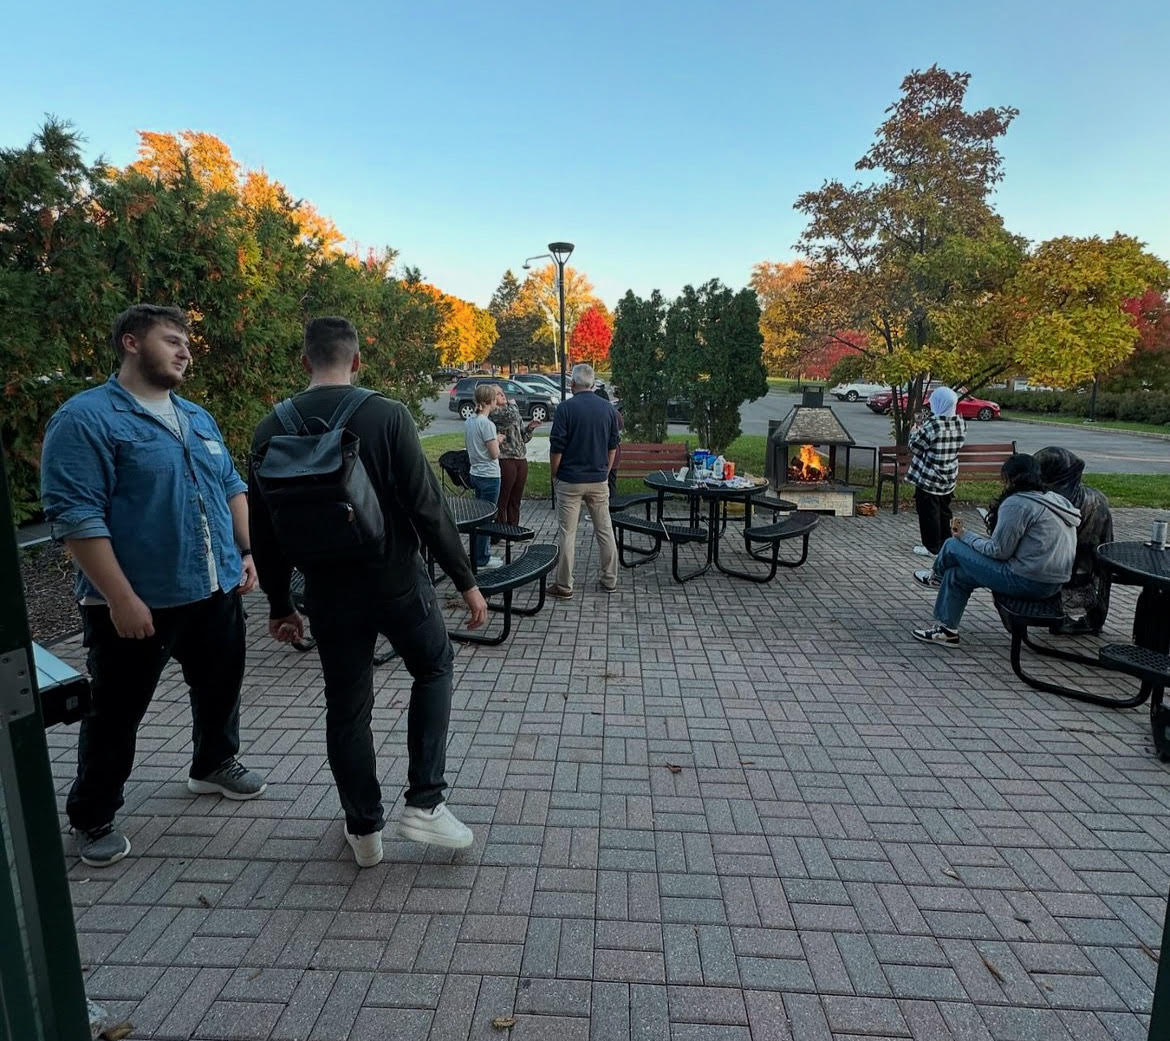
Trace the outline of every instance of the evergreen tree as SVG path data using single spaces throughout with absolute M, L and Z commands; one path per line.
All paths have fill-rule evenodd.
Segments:
M 665 306 L 659 290 L 654 290 L 648 299 L 642 299 L 629 290 L 616 307 L 610 354 L 613 381 L 620 390 L 625 428 L 629 437 L 634 440 L 661 442 L 665 440 L 667 429 L 666 403 L 669 395 L 666 364 L 666 342 L 664 332 Z
M 691 407 L 691 429 L 695 431 L 702 445 L 720 453 L 740 434 L 740 409 L 743 404 L 767 394 L 767 381 L 763 358 L 763 340 L 759 327 L 760 311 L 756 295 L 750 288 L 736 293 L 715 279 L 696 290 L 688 285 L 668 309 L 665 324 L 665 342 L 670 365 L 670 385 L 686 397 Z
M 540 315 L 523 309 L 521 285 L 509 268 L 504 274 L 486 309 L 495 318 L 497 337 L 487 357 L 488 362 L 498 366 L 507 366 L 510 372 L 515 364 L 543 364 L 548 351 L 548 344 L 537 344 L 537 335 L 543 324 Z

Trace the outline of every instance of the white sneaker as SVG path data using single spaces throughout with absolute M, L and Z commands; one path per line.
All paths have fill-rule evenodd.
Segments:
M 431 810 L 408 806 L 404 807 L 396 826 L 397 833 L 400 837 L 417 842 L 437 845 L 454 849 L 466 848 L 474 842 L 473 832 L 465 825 L 447 808 L 445 803 L 440 803 Z
M 923 545 L 916 545 L 912 550 L 913 554 L 921 556 L 931 557 L 936 556 Z
M 479 566 L 484 569 L 495 569 L 504 566 L 505 561 L 501 558 L 497 557 L 491 557 L 486 563 Z
M 364 868 L 375 866 L 383 860 L 383 843 L 381 831 L 359 836 L 351 834 L 346 829 L 345 836 L 347 841 L 353 851 L 355 860 L 359 867 Z

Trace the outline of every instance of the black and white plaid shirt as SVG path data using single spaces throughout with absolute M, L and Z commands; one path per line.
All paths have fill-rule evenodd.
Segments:
M 932 414 L 925 419 L 921 426 L 911 433 L 908 443 L 911 453 L 911 461 L 906 480 L 926 492 L 941 495 L 953 492 L 956 486 L 958 469 L 958 452 L 965 442 L 966 426 L 964 419 L 957 416 L 940 417 Z

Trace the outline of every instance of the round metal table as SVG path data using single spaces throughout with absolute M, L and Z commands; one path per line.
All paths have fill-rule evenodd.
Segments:
M 701 505 L 704 500 L 708 503 L 707 562 L 700 574 L 714 564 L 716 568 L 726 574 L 730 574 L 719 563 L 719 541 L 726 524 L 726 504 L 738 501 L 744 505 L 744 529 L 750 528 L 754 500 L 770 489 L 766 481 L 746 487 L 729 486 L 721 482 L 714 483 L 680 480 L 668 471 L 658 471 L 644 477 L 644 485 L 658 492 L 657 518 L 663 520 L 665 497 L 668 493 L 688 498 L 691 527 L 699 528 L 701 521 Z M 783 500 L 774 500 L 769 504 L 784 510 L 795 510 L 797 505 Z M 745 541 L 749 555 L 752 549 Z
M 1170 549 L 1155 548 L 1144 542 L 1113 542 L 1100 545 L 1096 551 L 1101 565 L 1111 572 L 1116 583 L 1142 586 L 1135 610 L 1133 629 L 1133 644 L 1164 655 L 1170 652 Z M 1170 714 L 1163 704 L 1165 685 L 1147 682 L 1150 693 L 1151 728 L 1155 747 L 1165 762 L 1170 757 Z
M 1111 542 L 1098 547 L 1097 554 L 1102 565 L 1111 572 L 1118 583 L 1142 586 L 1135 612 L 1133 634 L 1134 644 L 1164 653 L 1170 653 L 1170 549 L 1158 549 L 1142 542 Z

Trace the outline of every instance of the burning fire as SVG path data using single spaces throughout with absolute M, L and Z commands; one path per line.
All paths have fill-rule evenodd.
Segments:
M 794 481 L 803 481 L 808 482 L 828 480 L 832 475 L 827 460 L 814 450 L 812 445 L 801 445 L 799 456 L 791 459 L 788 469 L 788 479 Z

